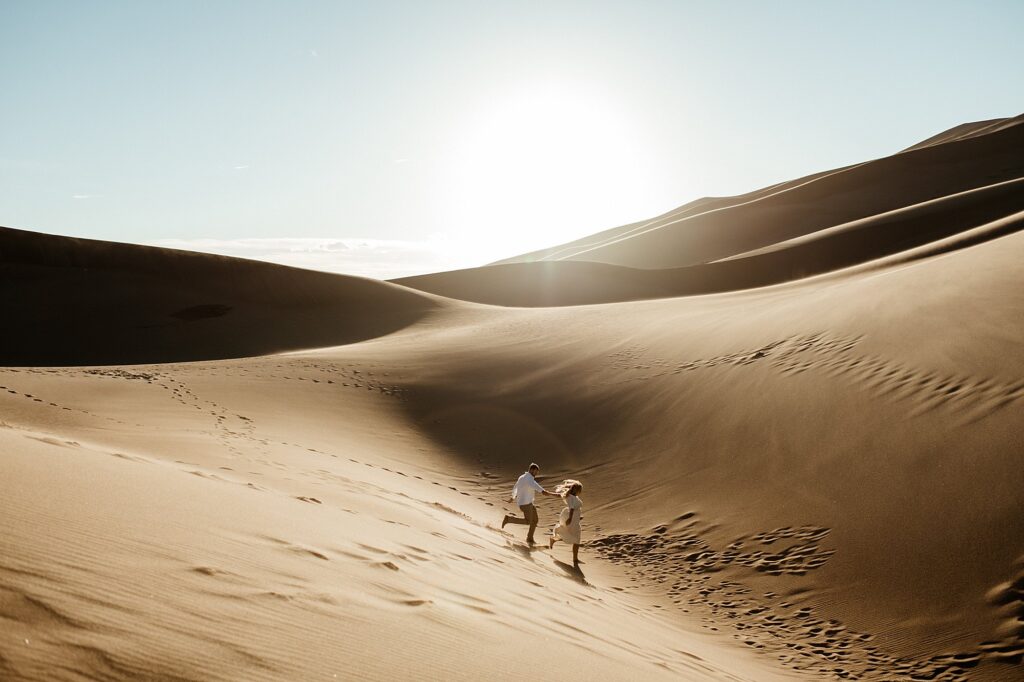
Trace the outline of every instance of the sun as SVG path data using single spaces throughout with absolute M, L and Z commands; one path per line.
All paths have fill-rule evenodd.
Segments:
M 645 144 L 637 122 L 632 120 L 610 98 L 561 84 L 518 88 L 484 104 L 457 132 L 442 179 L 441 193 L 445 196 L 446 230 L 455 235 L 476 258 L 487 261 L 553 245 L 629 221 L 643 218 L 654 200 L 650 179 L 656 175 L 651 145 Z

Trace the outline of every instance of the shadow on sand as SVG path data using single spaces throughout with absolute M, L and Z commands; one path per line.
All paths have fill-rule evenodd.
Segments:
M 590 587 L 593 587 L 586 579 L 584 574 L 578 565 L 574 566 L 557 559 L 553 559 L 555 565 L 562 569 L 570 578 L 583 585 Z
M 506 539 L 506 547 L 528 559 L 533 560 L 532 554 L 537 551 L 541 550 L 542 548 L 539 544 L 531 545 L 524 544 L 524 543 Z

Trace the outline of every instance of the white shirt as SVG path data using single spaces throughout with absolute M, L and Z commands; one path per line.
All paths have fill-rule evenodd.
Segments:
M 528 471 L 520 476 L 513 488 L 512 494 L 518 506 L 533 504 L 536 493 L 545 490 L 535 479 L 536 478 Z

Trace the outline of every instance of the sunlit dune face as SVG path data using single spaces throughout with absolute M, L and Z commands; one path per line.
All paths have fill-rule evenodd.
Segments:
M 608 100 L 564 87 L 547 86 L 518 92 L 493 100 L 472 115 L 458 132 L 441 188 L 450 231 L 483 261 L 548 246 L 641 217 L 649 208 L 652 193 L 648 181 L 655 171 L 647 157 L 651 149 L 641 143 L 640 127 Z

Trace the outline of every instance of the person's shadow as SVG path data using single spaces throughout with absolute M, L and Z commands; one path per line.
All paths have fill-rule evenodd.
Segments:
M 562 569 L 567 575 L 575 581 L 585 586 L 592 587 L 592 586 L 586 579 L 584 574 L 578 565 L 571 565 L 557 559 L 553 559 L 555 565 Z
M 518 542 L 506 539 L 506 547 L 512 550 L 526 558 L 532 561 L 534 561 L 532 554 L 542 548 L 538 545 L 530 545 L 522 544 Z

